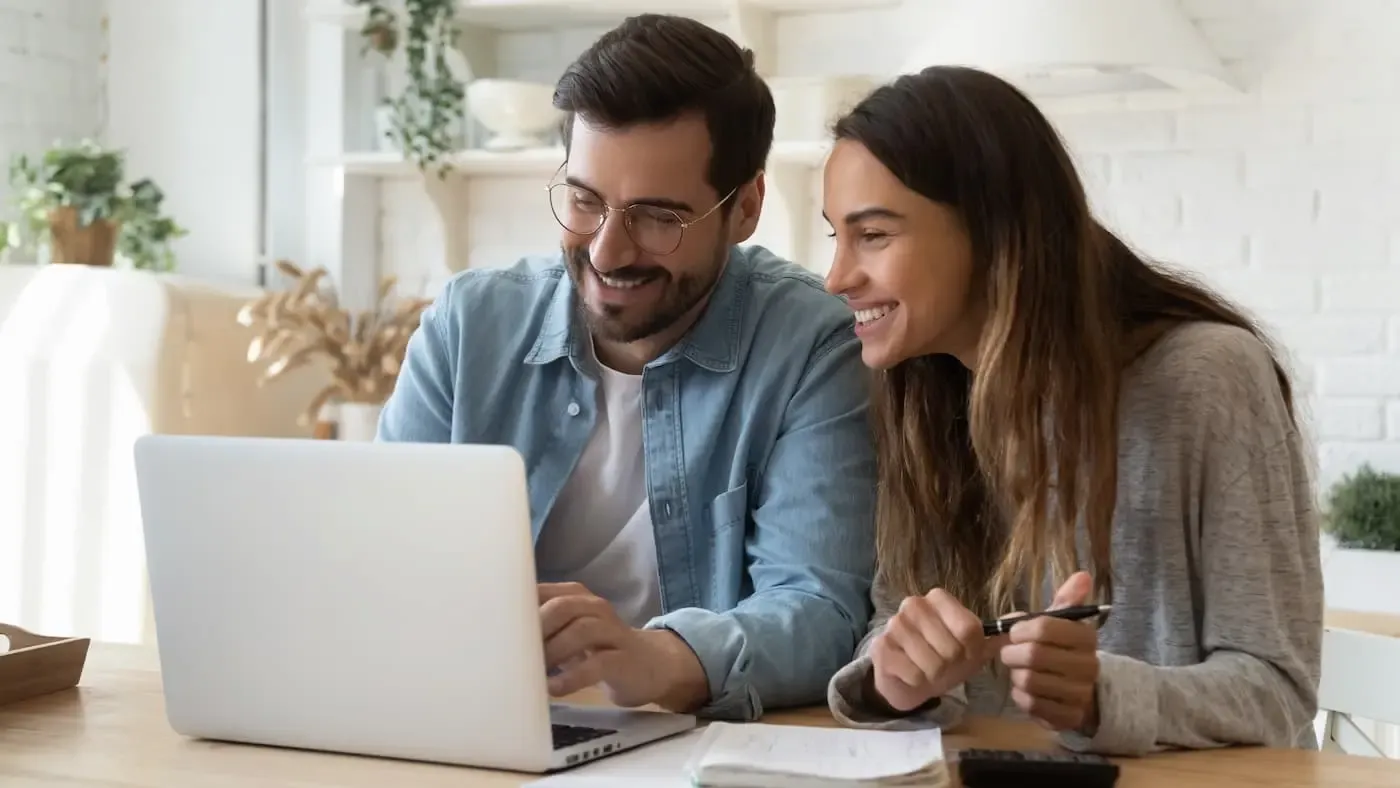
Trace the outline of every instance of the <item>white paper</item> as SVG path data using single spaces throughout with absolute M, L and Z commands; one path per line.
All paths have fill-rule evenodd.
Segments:
M 703 733 L 703 727 L 654 742 L 555 774 L 527 784 L 524 788 L 691 788 L 692 784 L 685 766 Z
M 933 767 L 938 768 L 944 757 L 940 730 L 895 731 L 825 728 L 788 725 L 711 723 L 702 752 L 696 752 L 694 766 L 703 775 L 706 771 L 780 774 L 838 781 L 878 781 L 921 772 Z

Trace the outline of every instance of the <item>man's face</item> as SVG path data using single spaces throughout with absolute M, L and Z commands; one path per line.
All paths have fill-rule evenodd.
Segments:
M 707 181 L 711 142 L 702 117 L 687 117 L 664 124 L 609 130 L 591 127 L 580 117 L 573 124 L 569 158 L 565 169 L 551 195 L 555 214 L 572 229 L 563 229 L 561 243 L 591 331 L 602 340 L 632 342 L 652 337 L 697 314 L 723 270 L 731 243 L 731 223 L 722 210 L 712 210 L 724 195 L 717 194 Z M 601 220 L 603 225 L 590 235 L 585 232 Z

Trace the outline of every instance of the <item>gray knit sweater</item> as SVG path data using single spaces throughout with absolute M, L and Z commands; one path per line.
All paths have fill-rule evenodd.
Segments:
M 1305 441 L 1291 428 L 1265 347 L 1245 331 L 1224 325 L 1197 323 L 1171 329 L 1129 367 L 1121 388 L 1118 493 L 1112 538 L 1114 609 L 1100 632 L 1099 727 L 1094 737 L 1061 733 L 1062 743 L 1071 749 L 1126 756 L 1173 748 L 1204 748 L 1238 744 L 1314 747 L 1323 611 L 1318 528 Z M 954 727 L 967 715 L 1020 715 L 1005 684 L 985 669 L 930 709 L 903 717 L 884 714 L 870 700 L 868 645 L 899 605 L 877 577 L 873 594 L 877 615 L 853 662 L 832 677 L 828 700 L 837 719 L 853 727 Z

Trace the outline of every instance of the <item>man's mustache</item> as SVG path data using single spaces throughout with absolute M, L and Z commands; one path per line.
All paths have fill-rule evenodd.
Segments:
M 592 265 L 591 258 L 586 249 L 574 249 L 567 253 L 568 259 L 575 269 L 580 271 L 585 267 L 591 269 L 594 273 L 614 281 L 631 282 L 642 282 L 663 276 L 669 276 L 664 268 L 657 266 L 629 266 L 611 271 L 605 274 Z

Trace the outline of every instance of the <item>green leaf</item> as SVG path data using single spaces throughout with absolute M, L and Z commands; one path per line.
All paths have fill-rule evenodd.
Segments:
M 402 94 L 387 101 L 392 110 L 391 137 L 422 170 L 441 162 L 441 168 L 448 168 L 447 158 L 457 144 L 454 126 L 465 122 L 465 88 L 451 73 L 444 54 L 455 45 L 459 30 L 455 22 L 456 0 L 405 0 L 403 6 L 408 18 L 406 25 L 400 24 L 390 2 L 383 0 L 349 0 L 353 6 L 366 8 L 366 22 L 360 31 L 367 48 L 375 48 L 387 25 L 393 28 L 396 47 L 403 46 L 408 66 L 408 85 Z M 436 53 L 430 63 L 427 54 L 430 48 Z
M 1335 538 L 1342 547 L 1360 549 L 1400 551 L 1400 475 L 1378 472 L 1365 463 L 1355 473 L 1346 476 L 1330 489 L 1323 521 L 1323 530 Z

